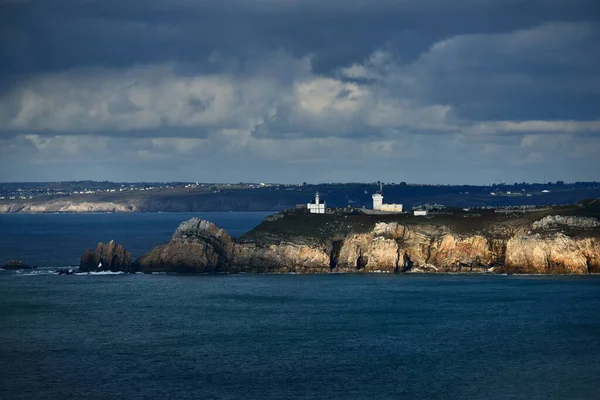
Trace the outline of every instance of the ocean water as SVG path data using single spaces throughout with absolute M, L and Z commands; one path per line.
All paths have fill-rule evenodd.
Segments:
M 161 398 L 188 399 L 598 399 L 600 367 L 600 277 L 457 275 L 176 275 L 101 275 L 59 276 L 41 272 L 31 273 L 0 272 L 0 399 L 148 399 Z M 70 241 L 95 242 L 120 233 L 129 246 L 141 252 L 170 237 L 163 214 L 140 216 L 140 220 L 106 220 L 63 215 L 54 220 L 30 218 L 18 228 L 6 229 L 5 216 L 0 217 L 2 252 L 15 248 L 19 240 L 30 240 L 17 249 L 29 249 L 33 263 L 59 265 L 82 252 Z M 263 217 L 233 214 L 212 216 L 224 228 L 229 217 L 233 226 L 254 225 Z M 53 241 L 49 253 L 44 253 L 46 239 Z M 131 225 L 116 230 L 112 227 L 126 221 Z M 148 232 L 136 232 L 135 226 L 145 226 Z
M 95 248 L 98 242 L 107 242 L 113 239 L 131 252 L 134 259 L 150 250 L 155 246 L 169 241 L 174 231 L 181 222 L 194 217 L 206 219 L 227 230 L 231 236 L 237 237 L 251 229 L 273 212 L 238 212 L 234 213 L 205 212 L 201 213 L 150 213 L 120 214 L 116 213 L 96 214 L 0 214 L 0 265 L 13 258 L 21 260 L 25 263 L 44 268 L 56 268 L 75 265 L 79 265 L 81 255 L 88 248 Z

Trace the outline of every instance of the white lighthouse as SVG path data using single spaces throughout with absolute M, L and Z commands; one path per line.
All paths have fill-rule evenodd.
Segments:
M 380 190 L 372 195 L 373 203 L 373 210 L 377 211 L 381 211 L 389 213 L 403 213 L 403 204 L 384 204 L 383 201 L 382 187 L 382 183 L 380 181 Z
M 383 204 L 382 185 L 380 182 L 380 190 L 372 195 L 373 203 L 373 210 L 381 210 Z

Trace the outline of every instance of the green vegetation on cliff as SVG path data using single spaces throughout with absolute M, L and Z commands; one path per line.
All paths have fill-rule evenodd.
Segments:
M 446 208 L 425 216 L 415 216 L 411 213 L 374 215 L 366 214 L 358 210 L 343 209 L 327 214 L 311 214 L 304 210 L 288 210 L 268 218 L 252 230 L 241 237 L 239 242 L 270 242 L 274 243 L 302 238 L 316 240 L 324 243 L 354 233 L 358 234 L 372 231 L 378 222 L 400 224 L 404 226 L 436 226 L 443 227 L 459 235 L 481 234 L 491 238 L 504 238 L 519 230 L 527 229 L 536 221 L 551 215 L 600 218 L 600 200 L 584 200 L 576 205 L 541 207 L 534 207 L 530 209 L 474 209 Z M 570 233 L 576 235 L 580 229 L 566 226 Z

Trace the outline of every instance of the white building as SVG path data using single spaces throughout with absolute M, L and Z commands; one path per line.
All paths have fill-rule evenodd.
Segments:
M 383 211 L 389 212 L 402 213 L 403 211 L 403 205 L 401 204 L 382 204 L 380 210 Z
M 372 195 L 373 203 L 373 210 L 381 210 L 381 208 L 383 204 L 383 195 L 379 192 L 377 192 Z
M 382 189 L 382 185 L 380 182 L 380 190 L 372 195 L 373 203 L 373 210 L 377 211 L 381 211 L 397 213 L 403 213 L 403 204 L 384 204 L 383 201 Z
M 425 210 L 415 210 L 414 212 L 414 216 L 425 216 L 427 215 L 427 211 Z
M 311 214 L 312 213 L 321 214 L 325 214 L 326 205 L 325 202 L 320 202 L 319 194 L 318 191 L 317 191 L 313 202 L 307 203 L 307 207 Z

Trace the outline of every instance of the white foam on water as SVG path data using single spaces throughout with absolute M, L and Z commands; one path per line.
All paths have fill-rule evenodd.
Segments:
M 100 275 L 121 275 L 126 274 L 125 272 L 121 271 L 114 272 L 112 271 L 100 271 L 96 272 L 78 272 L 73 274 L 78 276 L 89 275 L 95 275 L 93 276 Z
M 59 273 L 58 272 L 54 270 L 42 269 L 35 269 L 31 270 L 15 270 L 13 271 L 15 275 L 24 276 L 30 276 L 49 275 L 56 275 Z

